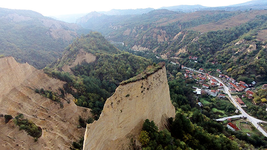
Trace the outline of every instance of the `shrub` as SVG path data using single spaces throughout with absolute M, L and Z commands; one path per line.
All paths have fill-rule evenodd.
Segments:
M 5 123 L 8 123 L 13 117 L 10 115 L 6 115 L 4 116 L 5 120 Z

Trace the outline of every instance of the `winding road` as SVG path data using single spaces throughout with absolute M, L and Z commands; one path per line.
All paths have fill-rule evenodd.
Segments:
M 239 104 L 240 103 L 236 103 L 238 102 L 234 100 L 236 99 L 234 99 L 229 91 L 229 89 L 222 81 L 215 77 L 210 75 L 212 77 L 218 81 L 218 82 L 223 84 L 224 90 L 224 92 L 228 95 L 230 99 L 229 99 L 236 108 L 241 112 L 241 116 L 242 116 L 246 117 L 248 121 L 252 123 L 255 127 L 257 129 L 266 137 L 267 137 L 267 133 L 263 130 L 259 124 L 260 123 L 267 123 L 266 121 L 261 120 L 249 115 L 250 114 L 247 114 Z M 183 68 L 185 68 L 192 71 L 203 74 L 203 72 L 198 71 L 191 68 L 185 67 Z

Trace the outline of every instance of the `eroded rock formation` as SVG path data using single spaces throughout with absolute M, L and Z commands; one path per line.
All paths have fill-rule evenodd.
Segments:
M 42 70 L 38 70 L 26 63 L 24 64 L 17 63 L 13 57 L 0 58 L 0 149 L 6 149 L 4 150 L 14 149 L 18 150 L 23 149 L 36 149 L 49 150 L 54 149 L 61 150 L 69 149 L 73 141 L 80 139 L 84 134 L 85 129 L 81 128 L 77 128 L 79 116 L 81 116 L 86 119 L 91 115 L 89 109 L 78 107 L 74 104 L 73 100 L 74 98 L 70 95 L 66 94 L 65 98 L 60 100 L 62 104 L 51 100 L 35 92 L 35 89 L 41 89 L 50 90 L 54 92 L 59 92 L 58 88 L 63 88 L 64 82 L 51 78 L 45 74 L 44 74 Z M 11 115 L 15 118 L 19 113 L 23 114 L 25 118 L 34 122 L 38 126 L 42 128 L 42 136 L 35 142 L 33 137 L 29 135 L 23 130 L 19 130 L 19 127 L 14 124 L 11 119 L 6 125 L 3 115 Z
M 129 149 L 131 143 L 131 139 L 137 139 L 140 132 L 142 128 L 143 123 L 146 119 L 153 120 L 159 129 L 163 129 L 166 123 L 167 118 L 175 116 L 175 109 L 171 102 L 170 97 L 168 83 L 166 75 L 166 69 L 164 65 L 161 69 L 157 70 L 156 72 L 148 76 L 144 79 L 129 83 L 121 85 L 117 88 L 115 92 L 105 103 L 104 108 L 98 121 L 96 121 L 92 124 L 88 125 L 87 126 L 85 134 L 84 146 L 83 150 L 106 150 Z

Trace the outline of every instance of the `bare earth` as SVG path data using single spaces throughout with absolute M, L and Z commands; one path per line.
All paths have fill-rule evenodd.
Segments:
M 48 77 L 42 70 L 38 70 L 28 64 L 23 64 L 17 63 L 13 57 L 0 58 L 0 114 L 4 115 L 8 114 L 14 117 L 21 113 L 28 119 L 34 122 L 38 126 L 42 127 L 42 135 L 37 142 L 23 130 L 19 131 L 19 127 L 15 126 L 12 120 L 5 124 L 4 117 L 0 117 L 0 148 L 5 150 L 14 149 L 18 150 L 23 149 L 36 149 L 49 150 L 54 149 L 61 150 L 69 149 L 73 141 L 80 139 L 83 135 L 85 130 L 81 128 L 77 128 L 79 115 L 86 119 L 91 115 L 89 109 L 78 107 L 74 104 L 73 99 L 74 99 L 71 95 L 67 95 L 66 98 L 61 100 L 63 104 L 64 108 L 60 108 L 60 104 L 44 97 L 34 91 L 37 87 L 39 89 L 41 88 L 55 92 L 59 92 L 58 89 L 63 87 L 64 82 Z
M 90 53 L 88 53 L 81 49 L 78 54 L 74 62 L 70 65 L 64 65 L 62 69 L 64 72 L 68 72 L 71 73 L 71 69 L 69 68 L 75 67 L 77 65 L 83 63 L 81 62 L 85 62 L 90 63 L 95 61 L 96 60 L 96 56 Z

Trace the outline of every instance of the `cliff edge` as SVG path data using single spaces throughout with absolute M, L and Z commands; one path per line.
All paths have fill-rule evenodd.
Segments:
M 131 139 L 137 139 L 140 132 L 143 124 L 146 119 L 153 120 L 159 129 L 163 129 L 165 126 L 167 118 L 171 117 L 175 117 L 175 109 L 170 100 L 169 88 L 166 73 L 166 69 L 164 65 L 157 67 L 152 71 L 147 71 L 146 75 L 140 75 L 137 79 L 131 80 L 124 82 L 117 88 L 115 92 L 111 97 L 107 99 L 102 112 L 98 121 L 96 121 L 92 124 L 88 125 L 87 126 L 84 138 L 84 150 L 104 150 L 111 149 L 109 150 L 122 149 L 129 149 L 131 144 Z

